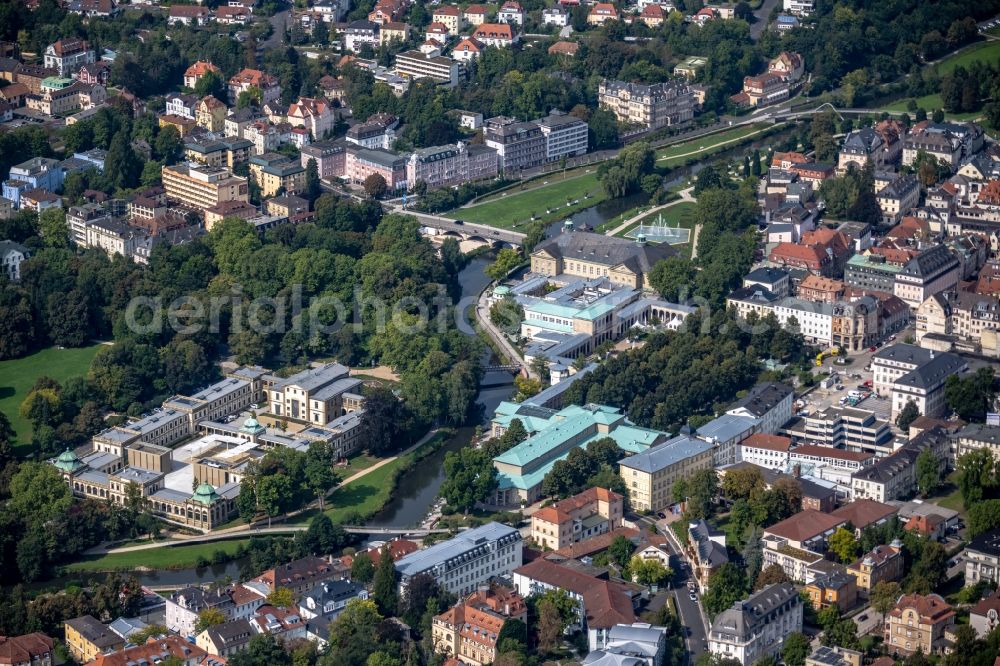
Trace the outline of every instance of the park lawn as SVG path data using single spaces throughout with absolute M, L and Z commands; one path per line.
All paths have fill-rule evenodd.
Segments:
M 730 514 L 724 514 L 726 515 L 716 517 L 709 521 L 726 534 L 726 543 L 735 545 L 736 544 L 742 543 L 741 535 L 737 535 L 735 532 L 735 527 L 730 520 Z
M 47 376 L 61 382 L 76 376 L 86 376 L 92 360 L 102 345 L 70 349 L 47 348 L 22 358 L 4 361 L 0 361 L 0 409 L 10 420 L 16 434 L 15 441 L 20 442 L 15 448 L 16 453 L 23 456 L 30 453 L 31 424 L 19 415 L 19 406 L 38 377 Z
M 531 223 L 532 214 L 538 220 L 549 222 L 565 218 L 578 211 L 603 202 L 607 197 L 597 177 L 595 166 L 562 179 L 560 174 L 550 174 L 542 178 L 550 185 L 542 185 L 536 181 L 525 184 L 525 190 L 511 189 L 473 206 L 457 209 L 444 215 L 450 218 L 505 229 L 522 229 Z M 567 206 L 568 201 L 577 203 Z
M 986 63 L 996 64 L 1000 62 L 1000 41 L 990 40 L 973 45 L 947 57 L 934 66 L 940 75 L 951 73 L 957 66 L 967 67 L 977 60 Z
M 359 453 L 349 459 L 347 466 L 336 468 L 342 478 L 346 478 L 360 471 L 367 469 L 380 461 L 380 458 L 363 453 Z
M 364 516 L 378 511 L 388 502 L 395 488 L 389 483 L 396 470 L 408 460 L 408 456 L 401 456 L 358 479 L 338 488 L 327 498 L 325 514 L 336 524 L 340 524 L 351 514 L 358 513 Z
M 669 168 L 681 165 L 693 158 L 705 157 L 730 147 L 734 144 L 767 130 L 767 126 L 759 125 L 744 126 L 705 136 L 667 147 L 656 151 L 657 166 L 664 166 Z
M 909 101 L 912 99 L 916 102 L 917 107 L 922 108 L 930 114 L 933 110 L 943 108 L 943 102 L 940 94 L 935 93 L 917 98 L 904 98 L 896 101 L 884 108 L 884 110 L 891 111 L 913 113 L 908 110 Z M 963 121 L 967 120 L 971 120 L 981 115 L 981 112 L 958 113 L 945 113 L 947 119 Z
M 658 221 L 662 217 L 662 221 L 669 226 L 677 226 L 693 230 L 694 226 L 694 221 L 693 214 L 697 206 L 695 203 L 684 201 L 659 211 L 652 212 L 648 214 L 617 234 L 616 236 L 622 237 L 641 223 L 651 224 Z
M 232 556 L 240 545 L 245 547 L 250 543 L 248 538 L 185 545 L 164 547 L 95 556 L 66 566 L 67 572 L 84 572 L 134 570 L 142 567 L 159 570 L 188 568 L 196 566 L 199 558 L 211 559 L 216 551 L 221 550 Z

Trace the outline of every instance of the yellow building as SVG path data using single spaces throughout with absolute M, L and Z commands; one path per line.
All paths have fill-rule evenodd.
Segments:
M 458 604 L 432 619 L 432 636 L 435 652 L 459 659 L 461 663 L 473 666 L 483 666 L 495 661 L 498 637 L 507 619 L 515 619 L 524 622 L 527 618 L 527 606 L 516 590 L 492 584 L 488 589 L 477 591 Z
M 172 114 L 166 114 L 159 117 L 158 125 L 162 127 L 172 126 L 176 128 L 180 136 L 183 137 L 190 133 L 193 128 L 197 126 L 196 121 L 190 118 Z
M 249 167 L 251 175 L 260 187 L 262 197 L 269 197 L 277 195 L 282 188 L 285 193 L 294 194 L 305 190 L 306 170 L 300 163 L 280 154 L 274 153 L 251 157 Z
M 65 621 L 65 641 L 70 653 L 78 663 L 87 663 L 92 661 L 102 654 L 118 651 L 124 647 L 126 641 L 95 618 L 88 615 Z
M 856 578 L 859 594 L 864 597 L 869 596 L 871 591 L 879 582 L 888 581 L 896 581 L 902 578 L 904 564 L 901 549 L 902 544 L 898 540 L 889 545 L 879 545 L 852 564 L 847 567 L 847 572 Z
M 701 470 L 713 468 L 713 445 L 708 442 L 681 435 L 664 443 L 627 458 L 619 462 L 619 473 L 627 487 L 632 509 L 636 511 L 659 511 L 673 503 L 672 490 L 675 481 L 689 477 Z
M 249 201 L 248 179 L 233 175 L 228 168 L 199 165 L 190 163 L 171 166 L 164 166 L 161 173 L 163 185 L 168 197 L 175 199 L 191 207 L 204 210 L 228 201 Z
M 212 132 L 219 132 L 223 131 L 226 117 L 228 112 L 228 107 L 213 96 L 208 95 L 198 102 L 196 109 L 196 124 Z
M 678 253 L 669 244 L 649 245 L 624 238 L 609 237 L 602 234 L 579 232 L 566 232 L 549 239 L 536 246 L 531 255 L 531 272 L 553 276 L 564 274 L 589 279 L 605 277 L 615 284 L 639 289 L 648 287 L 647 274 L 658 261 L 674 256 Z

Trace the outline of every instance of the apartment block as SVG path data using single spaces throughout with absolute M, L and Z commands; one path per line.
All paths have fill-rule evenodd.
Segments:
M 908 655 L 918 651 L 928 655 L 943 653 L 950 644 L 944 635 L 954 627 L 956 614 L 949 604 L 939 595 L 935 594 L 924 595 L 910 594 L 901 596 L 894 607 L 885 617 L 884 637 L 885 643 L 892 652 L 904 655 Z
M 162 181 L 168 197 L 175 199 L 192 208 L 204 210 L 228 201 L 249 201 L 248 179 L 234 175 L 227 167 L 211 167 L 194 163 L 189 163 L 171 166 L 163 166 L 161 173 Z
M 426 183 L 429 188 L 436 188 L 454 184 L 459 184 L 497 177 L 498 171 L 498 153 L 491 147 L 480 145 L 470 145 L 463 142 L 454 144 L 418 149 L 409 156 L 406 165 L 407 172 L 406 181 L 412 186 L 419 182 Z
M 395 66 L 396 71 L 399 75 L 418 80 L 424 78 L 429 78 L 449 88 L 455 87 L 459 82 L 461 67 L 459 62 L 448 57 L 427 55 L 419 51 L 407 51 L 396 55 Z
M 713 467 L 713 443 L 680 435 L 643 452 L 630 456 L 619 461 L 619 473 L 626 485 L 632 509 L 638 511 L 659 511 L 674 503 L 671 490 L 676 480 L 689 478 L 696 472 Z
M 485 120 L 483 136 L 485 144 L 497 151 L 501 170 L 517 169 L 536 166 L 545 162 L 547 153 L 546 137 L 539 125 L 534 122 L 518 122 L 512 118 L 499 116 Z
M 732 659 L 744 666 L 750 666 L 767 657 L 779 654 L 785 638 L 793 632 L 801 632 L 803 619 L 803 604 L 798 592 L 794 586 L 787 582 L 768 586 L 720 613 L 712 623 L 708 638 L 708 651 L 719 657 Z
M 433 576 L 442 589 L 454 594 L 470 594 L 494 578 L 509 578 L 522 563 L 523 542 L 519 530 L 494 522 L 465 531 L 454 537 L 400 558 L 395 564 L 400 580 L 400 588 L 405 591 L 410 579 L 417 574 L 426 573 Z
M 650 129 L 683 124 L 693 119 L 695 103 L 694 93 L 686 83 L 679 81 L 669 81 L 653 84 L 640 84 L 618 81 L 602 80 L 599 86 L 599 102 L 601 107 L 611 110 L 622 124 L 635 125 Z

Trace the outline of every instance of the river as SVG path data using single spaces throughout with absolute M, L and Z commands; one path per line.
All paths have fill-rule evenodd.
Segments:
M 417 527 L 428 513 L 436 498 L 444 478 L 443 461 L 447 452 L 458 450 L 469 444 L 475 429 L 470 425 L 457 429 L 454 435 L 438 450 L 417 463 L 410 472 L 400 479 L 392 498 L 367 524 L 376 527 Z M 501 401 L 509 399 L 513 391 L 513 378 L 508 372 L 494 371 L 485 374 L 481 382 L 477 401 L 485 418 L 491 417 Z M 490 282 L 484 271 L 491 261 L 484 257 L 476 257 L 459 274 L 462 302 L 474 304 L 480 293 Z M 470 306 L 464 314 L 467 318 L 475 316 Z M 484 359 L 485 365 L 494 357 L 488 351 Z M 468 328 L 464 333 L 474 335 Z

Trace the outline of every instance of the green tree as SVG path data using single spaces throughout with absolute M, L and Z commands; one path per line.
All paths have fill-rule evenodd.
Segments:
M 631 574 L 633 580 L 642 585 L 659 585 L 664 583 L 671 577 L 672 573 L 669 568 L 665 567 L 657 558 L 645 559 L 635 555 L 629 562 L 628 570 Z
M 957 464 L 959 489 L 962 495 L 964 506 L 969 509 L 982 499 L 984 495 L 984 490 L 995 488 L 997 484 L 997 473 L 994 459 L 991 453 L 985 449 L 976 449 L 959 457 Z
M 324 509 L 326 493 L 338 482 L 338 474 L 331 468 L 332 456 L 328 445 L 320 443 L 312 443 L 308 451 L 304 472 L 306 481 L 310 489 L 315 495 L 319 503 L 320 511 Z
M 613 112 L 607 109 L 599 108 L 591 112 L 588 124 L 590 139 L 590 146 L 592 150 L 599 150 L 616 147 L 619 142 L 619 132 L 617 119 Z
M 952 375 L 947 378 L 945 386 L 945 399 L 948 407 L 958 413 L 961 418 L 973 422 L 984 422 L 986 413 L 992 410 L 996 395 L 994 368 L 990 367 L 984 367 L 969 375 L 962 376 Z
M 266 603 L 279 608 L 292 608 L 295 602 L 295 596 L 290 588 L 278 587 L 267 596 Z
M 781 583 L 790 581 L 787 575 L 779 564 L 772 564 L 763 569 L 757 577 L 753 587 L 754 591 L 761 590 L 769 585 Z
M 195 93 L 201 98 L 210 95 L 221 101 L 225 102 L 227 98 L 225 83 L 220 75 L 213 71 L 209 71 L 202 76 L 197 81 L 194 89 Z
M 908 400 L 904 407 L 897 416 L 896 424 L 904 433 L 908 431 L 910 425 L 920 414 L 919 409 L 913 400 Z
M 171 125 L 163 126 L 158 132 L 153 147 L 154 153 L 159 161 L 165 165 L 172 165 L 179 161 L 183 154 L 183 142 L 177 128 Z
M 894 581 L 881 581 L 872 588 L 870 599 L 872 608 L 882 616 L 883 622 L 886 614 L 894 607 L 902 593 L 902 591 L 899 583 Z
M 351 580 L 360 584 L 364 585 L 369 583 L 373 580 L 375 567 L 370 557 L 367 553 L 362 552 L 354 556 L 351 568 Z
M 69 229 L 66 220 L 65 211 L 60 207 L 53 207 L 45 210 L 40 213 L 38 217 L 39 225 L 39 231 L 47 247 L 58 248 L 64 249 L 69 247 Z
M 942 469 L 939 460 L 930 449 L 925 449 L 918 456 L 916 463 L 916 472 L 918 489 L 921 495 L 926 498 L 933 494 L 940 485 L 942 476 Z
M 629 564 L 634 548 L 633 544 L 623 536 L 619 535 L 613 539 L 608 549 L 609 559 L 621 568 Z
M 509 248 L 503 248 L 497 253 L 495 261 L 485 269 L 485 273 L 493 280 L 500 280 L 505 279 L 512 270 L 522 263 L 523 259 L 519 251 Z
M 307 161 L 306 168 L 306 185 L 304 194 L 311 207 L 322 193 L 322 189 L 316 161 L 313 157 Z
M 734 563 L 729 562 L 724 564 L 711 574 L 708 581 L 708 588 L 702 598 L 703 605 L 708 614 L 713 617 L 729 607 L 735 602 L 745 597 L 749 591 L 749 586 L 744 571 Z
M 853 532 L 843 527 L 837 529 L 829 539 L 829 549 L 838 556 L 841 562 L 848 563 L 853 561 L 856 556 L 859 549 L 859 544 Z
M 804 666 L 806 658 L 809 654 L 811 650 L 811 642 L 806 636 L 799 632 L 794 632 L 785 637 L 781 652 L 782 661 L 787 666 Z
M 395 615 L 398 602 L 397 583 L 395 565 L 388 547 L 384 547 L 380 552 L 379 561 L 375 569 L 373 581 L 372 598 L 381 613 L 387 616 Z
M 451 507 L 468 512 L 479 502 L 488 502 L 498 486 L 496 471 L 490 458 L 480 449 L 465 447 L 456 452 L 448 452 L 445 457 L 444 466 L 445 478 L 440 491 L 441 495 Z
M 198 614 L 198 619 L 194 628 L 196 634 L 200 633 L 210 627 L 222 624 L 227 621 L 227 617 L 223 611 L 214 607 L 203 609 Z
M 104 177 L 112 188 L 116 190 L 133 188 L 138 185 L 143 166 L 142 162 L 136 154 L 129 141 L 127 133 L 121 132 L 115 134 L 111 141 L 105 160 L 105 166 Z
M 650 285 L 660 293 L 662 297 L 669 301 L 679 302 L 690 293 L 697 271 L 692 261 L 683 257 L 670 257 L 656 263 L 650 272 L 648 278 Z
M 384 177 L 379 174 L 371 174 L 364 180 L 363 185 L 364 190 L 371 199 L 379 199 L 385 196 L 388 191 L 388 185 Z
M 1000 499 L 981 500 L 968 508 L 967 525 L 968 538 L 973 538 L 1000 526 Z

